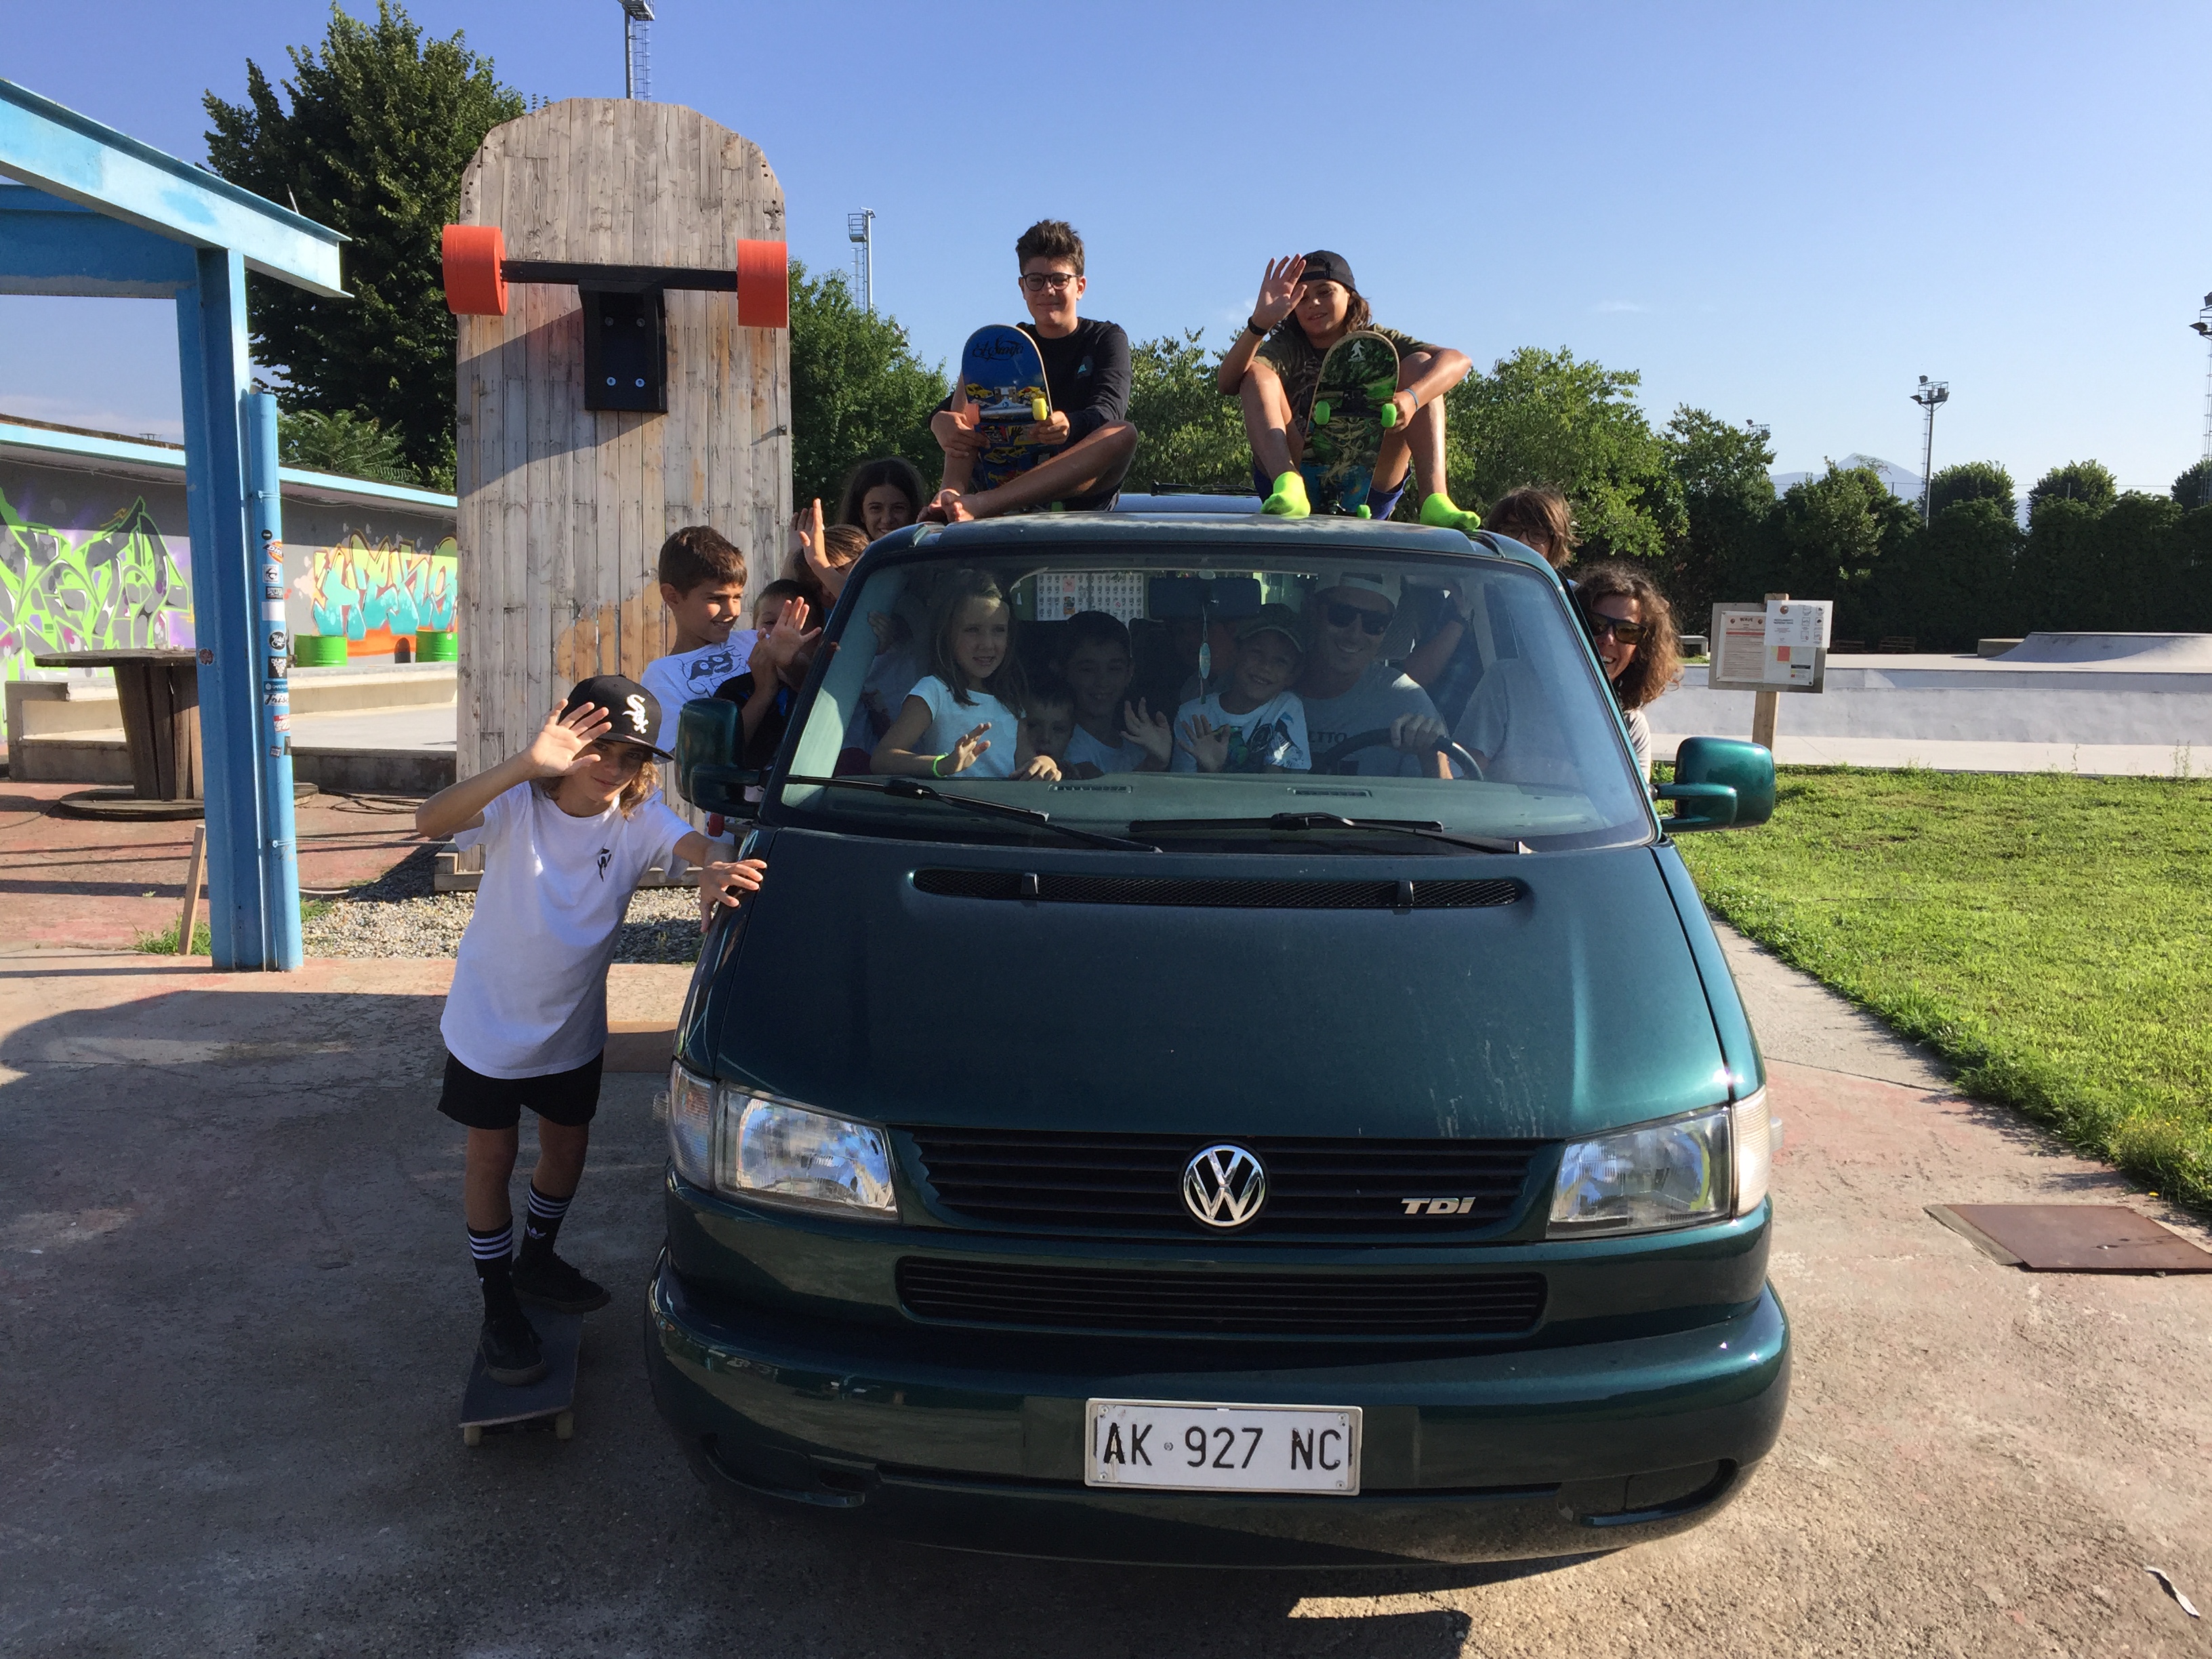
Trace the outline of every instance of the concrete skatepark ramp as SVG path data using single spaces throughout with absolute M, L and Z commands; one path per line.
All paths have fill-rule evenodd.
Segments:
M 2029 635 L 2021 644 L 1992 659 L 2007 665 L 2033 663 L 2080 665 L 2124 663 L 2132 668 L 2212 670 L 2212 634 L 2158 633 L 2040 632 Z

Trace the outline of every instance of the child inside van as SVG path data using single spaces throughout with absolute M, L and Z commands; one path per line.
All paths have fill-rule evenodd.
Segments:
M 1048 677 L 1030 686 L 1023 718 L 1024 734 L 1030 753 L 1051 761 L 1063 775 L 1068 772 L 1067 751 L 1077 728 L 1076 698 L 1065 680 Z
M 609 1292 L 554 1254 L 555 1239 L 580 1182 L 598 1100 L 606 1030 L 606 970 L 630 896 L 647 868 L 675 856 L 702 866 L 702 916 L 758 889 L 763 861 L 710 862 L 718 849 L 659 799 L 653 759 L 669 757 L 653 741 L 663 714 L 653 691 L 611 674 L 580 682 L 520 754 L 433 795 L 415 815 L 418 835 L 485 849 L 484 874 L 461 943 L 441 1026 L 447 1054 L 440 1110 L 466 1127 L 464 1213 L 485 1310 L 479 1345 L 490 1377 L 520 1386 L 544 1375 L 538 1339 L 520 1302 L 580 1313 L 605 1305 Z M 514 1227 L 508 1187 L 518 1151 L 522 1107 L 537 1113 L 538 1148 L 520 1255 L 510 1261 Z
M 1229 684 L 1215 693 L 1185 703 L 1177 712 L 1170 770 L 1215 772 L 1304 771 L 1311 768 L 1303 703 L 1291 687 L 1299 675 L 1304 653 L 1297 615 L 1286 605 L 1269 603 L 1235 626 L 1236 653 Z M 1132 732 L 1150 747 L 1157 740 Z
M 798 582 L 815 610 L 825 616 L 842 592 L 847 574 L 869 544 L 866 534 L 857 527 L 844 524 L 825 525 L 819 499 L 794 521 L 793 544 L 786 559 L 783 578 Z
M 943 778 L 967 772 L 978 778 L 1059 778 L 1057 763 L 1031 752 L 1020 716 L 1026 702 L 1026 682 L 1012 642 L 1013 614 L 1006 596 L 988 571 L 964 569 L 951 572 L 937 585 L 924 651 L 925 674 L 911 689 L 889 731 L 872 753 L 874 773 Z
M 653 693 L 662 714 L 662 726 L 653 739 L 659 749 L 672 751 L 681 707 L 690 699 L 711 697 L 720 683 L 744 669 L 757 636 L 752 630 L 732 631 L 743 618 L 748 571 L 744 555 L 709 526 L 691 526 L 676 531 L 664 541 L 656 565 L 660 599 L 669 612 L 676 634 L 670 653 L 650 661 L 641 676 L 645 688 Z
M 1063 771 L 1073 777 L 1091 778 L 1133 769 L 1161 770 L 1165 762 L 1155 763 L 1144 744 L 1129 735 L 1128 721 L 1169 729 L 1165 714 L 1155 715 L 1140 702 L 1133 708 L 1126 700 L 1135 665 L 1128 629 L 1118 618 L 1104 611 L 1087 611 L 1071 617 L 1064 625 L 1061 672 L 1074 696 L 1074 729 L 1061 763 Z

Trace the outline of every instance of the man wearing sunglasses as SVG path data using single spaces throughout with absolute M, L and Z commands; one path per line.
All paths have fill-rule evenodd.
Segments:
M 960 521 L 1059 504 L 1071 510 L 1102 507 L 1112 502 L 1136 447 L 1137 430 L 1126 418 L 1131 381 L 1130 351 L 1125 331 L 1109 321 L 1079 319 L 1078 304 L 1087 286 L 1083 242 L 1070 223 L 1047 220 L 1031 226 L 1017 242 L 1019 289 L 1032 320 L 1026 330 L 1039 348 L 1054 414 L 1048 422 L 1026 429 L 1031 441 L 1065 448 L 994 490 L 943 489 L 921 516 L 927 521 Z M 975 415 L 957 388 L 933 416 L 930 429 L 947 455 L 947 478 L 967 478 L 980 453 Z
M 1297 688 L 1305 709 L 1310 750 L 1316 771 L 1330 749 L 1354 735 L 1379 731 L 1389 732 L 1389 740 L 1348 754 L 1331 769 L 1342 773 L 1376 775 L 1434 775 L 1429 758 L 1447 732 L 1426 692 L 1394 665 L 1377 660 L 1401 598 L 1399 576 L 1379 567 L 1325 572 L 1308 600 L 1305 613 L 1310 647 Z

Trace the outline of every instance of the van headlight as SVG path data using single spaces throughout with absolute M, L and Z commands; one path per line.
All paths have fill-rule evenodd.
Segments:
M 1628 1234 L 1680 1228 L 1751 1213 L 1766 1196 L 1771 1149 L 1765 1093 L 1763 1090 L 1735 1104 L 1570 1143 L 1562 1157 L 1547 1231 L 1547 1237 Z
M 678 1064 L 672 1069 L 669 1127 L 672 1159 L 679 1176 L 695 1186 L 727 1195 L 758 1199 L 861 1218 L 895 1220 L 898 1218 L 887 1134 L 878 1126 L 837 1117 L 781 1099 L 696 1077 Z

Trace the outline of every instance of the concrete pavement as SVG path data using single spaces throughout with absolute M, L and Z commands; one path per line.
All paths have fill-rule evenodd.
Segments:
M 1791 1415 L 1779 1446 L 1736 1505 L 1683 1539 L 1565 1565 L 1320 1577 L 1085 1569 L 872 1547 L 789 1517 L 719 1511 L 693 1481 L 652 1411 L 637 1354 L 639 1297 L 658 1239 L 662 1140 L 649 1076 L 610 1079 L 591 1172 L 563 1234 L 563 1249 L 618 1288 L 617 1304 L 589 1321 L 572 1443 L 537 1436 L 465 1449 L 453 1419 L 477 1311 L 458 1213 L 459 1135 L 434 1113 L 441 964 L 326 961 L 282 979 L 89 952 L 0 955 L 0 1651 L 56 1655 L 155 1654 L 1352 1655 L 2196 1654 L 2209 1642 L 2141 1569 L 2151 1561 L 2212 1603 L 2212 1419 L 2202 1385 L 2212 1339 L 2212 1279 L 2036 1277 L 1996 1265 L 1921 1212 L 1931 1201 L 2118 1198 L 2177 1219 L 2010 1115 L 1955 1099 L 1927 1059 L 1740 941 L 1730 952 L 1766 1048 L 1788 1141 L 1778 1167 L 1774 1280 L 1794 1319 L 1797 1357 Z

